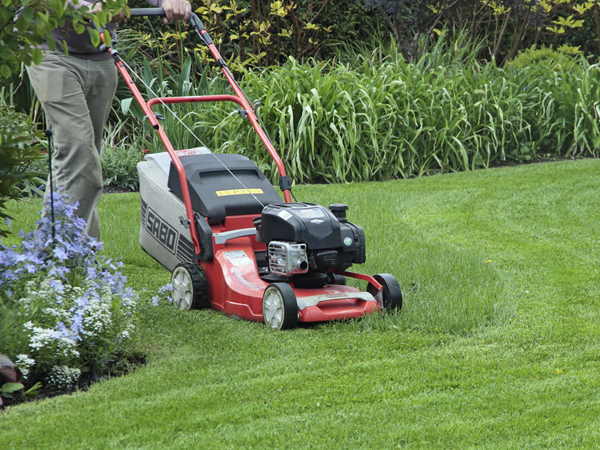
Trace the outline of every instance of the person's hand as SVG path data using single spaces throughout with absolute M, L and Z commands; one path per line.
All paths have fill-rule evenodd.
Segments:
M 121 22 L 122 23 L 127 21 L 126 19 L 125 12 L 121 9 L 118 13 L 112 16 L 111 23 L 117 22 Z M 92 12 L 98 12 L 102 11 L 102 8 L 103 2 L 100 1 L 95 3 L 93 7 L 91 9 Z
M 110 22 L 113 23 L 117 22 L 122 23 L 128 22 L 127 21 L 124 10 L 122 9 L 121 9 L 118 14 L 114 15 L 113 16 Z
M 161 6 L 166 13 L 166 17 L 162 18 L 163 23 L 167 23 L 180 20 L 187 22 L 191 14 L 192 10 L 191 4 L 186 0 L 164 0 Z

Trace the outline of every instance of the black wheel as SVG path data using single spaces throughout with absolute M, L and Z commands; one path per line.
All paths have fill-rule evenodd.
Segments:
M 292 288 L 287 283 L 271 283 L 265 290 L 263 297 L 262 311 L 265 324 L 273 329 L 281 330 L 293 328 L 298 324 L 298 309 L 296 297 Z
M 185 262 L 177 265 L 172 273 L 171 282 L 173 286 L 172 296 L 173 304 L 183 310 L 198 309 L 209 307 L 208 283 L 206 277 L 205 272 L 199 264 Z
M 395 277 L 389 274 L 379 274 L 372 277 L 383 286 L 382 294 L 383 306 L 384 309 L 391 310 L 395 309 L 400 310 L 402 307 L 402 293 L 398 282 Z M 370 282 L 367 287 L 367 292 L 371 293 L 374 297 L 377 293 L 377 290 Z

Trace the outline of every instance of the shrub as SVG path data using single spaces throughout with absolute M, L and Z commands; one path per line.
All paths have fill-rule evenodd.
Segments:
M 121 131 L 125 124 L 125 121 L 121 121 L 117 126 L 108 130 L 108 135 L 103 141 L 101 156 L 101 160 L 104 186 L 110 186 L 129 191 L 133 191 L 139 189 L 139 179 L 137 169 L 137 163 L 143 159 L 143 155 L 141 139 L 137 139 L 136 133 L 127 134 L 123 139 L 119 140 Z
M 19 198 L 21 194 L 17 187 L 22 182 L 35 176 L 35 172 L 31 171 L 31 163 L 41 157 L 41 146 L 35 141 L 42 137 L 37 133 L 26 115 L 15 112 L 12 107 L 0 104 L 0 236 L 6 236 L 7 231 L 1 227 L 10 217 L 4 212 L 6 202 L 10 199 Z
M 139 189 L 139 181 L 136 164 L 143 159 L 143 152 L 129 147 L 121 146 L 104 148 L 101 158 L 104 182 L 104 186 L 110 186 L 119 188 L 128 191 L 134 191 Z
M 103 245 L 85 233 L 85 221 L 75 216 L 76 205 L 72 205 L 61 194 L 54 194 L 55 225 L 48 216 L 41 219 L 38 232 L 21 233 L 23 239 L 20 244 L 8 247 L 0 243 L 0 346 L 19 367 L 29 383 L 40 381 L 53 388 L 66 388 L 76 382 L 81 372 L 88 372 L 93 376 L 107 373 L 127 351 L 134 330 L 137 294 L 125 286 L 126 278 L 118 271 L 121 264 L 100 258 L 97 253 Z
M 568 55 L 546 47 L 537 48 L 533 46 L 522 52 L 514 59 L 507 64 L 508 67 L 518 70 L 527 69 L 535 70 L 552 71 L 556 72 L 562 70 L 566 72 L 572 72 L 576 71 L 580 72 L 580 67 L 574 59 Z

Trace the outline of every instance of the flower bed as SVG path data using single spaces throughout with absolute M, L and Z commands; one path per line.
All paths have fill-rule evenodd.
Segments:
M 39 221 L 36 231 L 26 234 L 21 231 L 22 243 L 10 247 L 0 244 L 0 347 L 22 372 L 24 387 L 34 386 L 54 390 L 69 390 L 75 387 L 84 373 L 88 379 L 96 379 L 112 371 L 126 360 L 135 329 L 137 293 L 126 286 L 126 278 L 120 271 L 123 264 L 98 256 L 103 244 L 85 234 L 85 222 L 74 215 L 78 204 L 73 205 L 63 196 L 54 194 L 54 223 L 49 215 Z M 46 200 L 44 209 L 49 210 L 50 202 Z

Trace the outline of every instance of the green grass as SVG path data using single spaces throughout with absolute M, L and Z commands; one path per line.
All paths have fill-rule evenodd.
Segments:
M 597 448 L 600 443 L 600 378 L 599 245 L 600 241 L 600 160 L 584 160 L 488 170 L 380 183 L 299 187 L 294 190 L 300 200 L 326 204 L 343 201 L 350 204 L 349 219 L 366 228 L 369 261 L 358 269 L 366 273 L 391 272 L 397 276 L 406 296 L 402 313 L 273 333 L 261 324 L 237 321 L 210 310 L 181 312 L 169 306 L 151 307 L 148 298 L 170 275 L 140 250 L 137 243 L 139 205 L 137 194 L 103 196 L 101 213 L 106 253 L 123 259 L 132 285 L 148 291 L 141 303 L 138 347 L 148 353 L 148 364 L 130 375 L 96 384 L 89 391 L 13 407 L 0 416 L 0 439 L 3 448 L 495 448 Z M 39 206 L 34 201 L 11 205 L 18 229 L 31 220 Z

